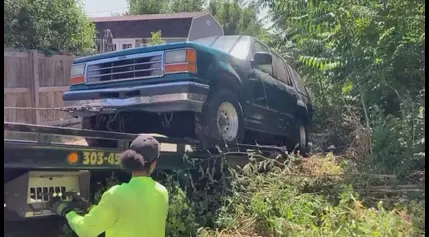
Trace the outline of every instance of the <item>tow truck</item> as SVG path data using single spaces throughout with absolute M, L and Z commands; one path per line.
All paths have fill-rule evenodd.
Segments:
M 97 130 L 81 128 L 60 127 L 4 122 L 4 217 L 5 225 L 4 236 L 58 236 L 63 233 L 60 226 L 53 223 L 65 223 L 62 218 L 58 219 L 47 207 L 47 203 L 53 195 L 58 197 L 67 192 L 75 192 L 87 200 L 92 200 L 93 193 L 99 188 L 98 184 L 110 176 L 113 172 L 123 180 L 128 180 L 129 176 L 121 171 L 119 164 L 119 156 L 139 134 L 114 131 Z M 201 169 L 206 170 L 218 170 L 226 166 L 241 166 L 248 163 L 255 153 L 265 157 L 285 159 L 288 151 L 285 146 L 277 146 L 255 145 L 226 142 L 209 148 L 199 140 L 190 138 L 181 138 L 169 137 L 157 134 L 152 134 L 161 144 L 161 154 L 157 164 L 157 171 L 167 172 L 172 171 L 186 171 L 184 179 L 189 179 L 194 171 Z M 107 53 L 113 50 L 112 40 L 113 36 L 109 29 L 97 41 L 98 53 Z M 91 141 L 95 140 L 112 141 L 113 146 L 105 146 L 95 143 L 73 144 L 63 141 L 65 137 L 69 140 Z
M 87 200 L 91 200 L 91 195 L 97 187 L 97 183 L 110 175 L 114 171 L 121 175 L 127 175 L 120 172 L 119 154 L 127 148 L 129 143 L 140 134 L 90 130 L 77 128 L 47 126 L 4 122 L 4 206 L 5 236 L 17 236 L 16 232 L 26 232 L 18 236 L 34 236 L 36 232 L 47 236 L 58 236 L 45 231 L 52 228 L 54 213 L 50 212 L 46 205 L 50 197 L 49 193 L 59 194 L 71 191 L 77 192 Z M 165 171 L 180 170 L 192 170 L 202 168 L 219 168 L 220 163 L 231 165 L 242 165 L 248 163 L 251 152 L 258 152 L 268 157 L 277 156 L 287 157 L 287 152 L 285 147 L 250 145 L 242 144 L 217 146 L 210 150 L 202 150 L 197 140 L 174 138 L 158 135 L 153 135 L 161 144 L 161 153 L 157 166 L 157 170 Z M 118 144 L 116 148 L 109 148 L 91 147 L 87 145 L 69 144 L 58 137 L 86 139 L 88 138 L 114 140 Z

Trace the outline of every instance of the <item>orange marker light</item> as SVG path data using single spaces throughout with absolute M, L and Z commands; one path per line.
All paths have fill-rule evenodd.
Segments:
M 77 153 L 75 152 L 73 152 L 69 154 L 67 158 L 68 162 L 72 164 L 77 162 L 79 159 L 79 157 Z
M 188 63 L 192 64 L 196 63 L 196 51 L 193 49 L 188 49 L 186 50 L 187 54 L 187 59 Z
M 196 72 L 196 68 L 195 64 L 181 63 L 179 64 L 171 64 L 165 65 L 165 71 L 166 73 L 183 72 Z
M 84 76 L 78 76 L 74 77 L 71 77 L 70 82 L 71 85 L 84 83 Z

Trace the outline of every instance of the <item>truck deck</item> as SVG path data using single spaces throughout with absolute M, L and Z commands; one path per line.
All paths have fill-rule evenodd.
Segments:
M 24 135 L 33 134 L 36 139 L 10 139 L 5 136 L 4 143 L 4 168 L 18 168 L 36 170 L 40 169 L 47 170 L 110 170 L 119 169 L 119 154 L 128 148 L 129 143 L 140 134 L 135 134 L 81 129 L 16 123 L 4 122 L 4 132 L 22 134 Z M 214 155 L 225 153 L 230 159 L 239 160 L 243 162 L 248 162 L 248 150 L 257 150 L 263 152 L 285 154 L 285 148 L 272 146 L 263 146 L 243 144 L 236 144 L 233 146 L 224 145 L 213 151 L 208 152 L 198 149 L 199 141 L 188 139 L 167 137 L 159 135 L 153 135 L 161 144 L 161 154 L 157 164 L 157 169 L 164 170 L 172 170 L 189 168 L 192 164 L 185 162 L 184 157 L 200 160 L 205 160 Z M 67 144 L 63 142 L 55 141 L 54 137 L 59 136 L 105 139 L 118 141 L 118 147 L 114 148 L 103 148 L 91 147 L 84 145 Z
M 133 134 L 98 131 L 70 128 L 12 123 L 4 122 L 4 131 L 22 134 L 34 134 L 37 138 L 32 140 L 22 139 L 4 139 L 4 168 L 44 169 L 81 170 L 119 169 L 119 155 L 122 151 L 126 150 L 128 145 L 139 134 Z M 162 144 L 161 151 L 161 155 L 157 166 L 160 169 L 170 169 L 185 168 L 186 163 L 182 161 L 186 146 L 196 145 L 198 142 L 183 139 L 160 137 L 155 138 Z M 60 142 L 52 141 L 54 136 L 83 137 L 108 139 L 121 141 L 122 146 L 115 148 L 96 148 L 83 145 L 77 145 Z M 202 156 L 194 151 L 191 156 Z

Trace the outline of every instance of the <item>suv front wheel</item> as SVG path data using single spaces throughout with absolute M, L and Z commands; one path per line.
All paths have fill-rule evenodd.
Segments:
M 83 117 L 82 120 L 82 129 L 107 131 L 105 130 L 107 130 L 106 126 L 107 120 L 109 118 L 102 116 L 94 116 L 90 117 Z M 92 147 L 107 148 L 116 148 L 117 146 L 117 141 L 113 140 L 100 139 L 94 138 L 85 138 L 86 141 L 88 146 Z
M 243 141 L 244 133 L 244 118 L 241 105 L 237 96 L 228 90 L 222 89 L 214 91 L 210 94 L 204 106 L 202 113 L 196 115 L 196 137 L 204 142 L 213 143 L 240 143 Z

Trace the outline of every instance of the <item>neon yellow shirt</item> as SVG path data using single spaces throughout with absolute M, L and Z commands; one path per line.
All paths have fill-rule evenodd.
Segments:
M 165 237 L 166 227 L 166 222 L 168 211 L 168 193 L 165 187 L 155 181 L 150 177 L 133 177 L 129 183 L 114 186 L 104 193 L 98 205 L 92 207 L 88 214 L 81 216 L 73 211 L 69 212 L 66 217 L 70 226 L 76 233 L 80 237 L 96 237 L 104 231 L 106 237 Z

